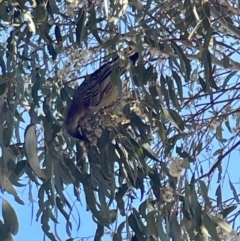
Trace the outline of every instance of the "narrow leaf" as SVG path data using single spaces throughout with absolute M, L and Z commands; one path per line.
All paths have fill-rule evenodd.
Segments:
M 36 126 L 34 125 L 30 125 L 26 128 L 25 135 L 25 148 L 28 160 L 29 163 L 32 169 L 38 177 L 45 179 L 46 179 L 46 177 L 44 173 L 40 167 L 37 152 L 37 139 L 35 130 Z
M 81 8 L 79 11 L 78 15 L 78 19 L 76 23 L 76 39 L 79 45 L 80 45 L 82 40 L 85 27 L 86 13 L 84 9 L 85 8 Z
M 4 198 L 2 201 L 2 212 L 4 223 L 8 230 L 10 232 L 14 235 L 16 235 L 18 233 L 19 227 L 18 219 L 16 213 L 12 207 L 9 202 L 7 202 Z
M 229 179 L 229 184 L 231 189 L 233 193 L 234 198 L 237 203 L 240 203 L 240 202 L 237 191 L 236 190 L 234 186 L 230 180 Z
M 213 240 L 218 241 L 220 241 L 220 239 L 217 232 L 215 223 L 212 220 L 207 214 L 203 214 L 202 216 L 202 220 L 203 224 L 206 228 L 213 239 Z
M 169 111 L 168 109 L 169 113 L 173 120 L 177 125 L 182 132 L 184 129 L 184 123 L 182 119 L 178 113 L 179 112 L 174 111 L 176 110 L 169 109 Z

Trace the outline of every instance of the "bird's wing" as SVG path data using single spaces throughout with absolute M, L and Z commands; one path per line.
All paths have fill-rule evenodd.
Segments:
M 76 92 L 75 96 L 77 96 L 76 99 L 80 101 L 82 101 L 86 108 L 88 108 L 92 110 L 92 111 L 96 111 L 112 102 L 111 93 L 113 98 L 117 99 L 117 96 L 115 92 L 117 92 L 117 87 L 112 84 L 111 85 L 111 80 L 110 76 L 112 72 L 112 67 L 116 62 L 119 58 L 120 57 L 116 57 L 116 58 L 109 62 L 103 65 L 97 70 L 86 78 L 82 84 L 81 84 Z M 130 59 L 133 63 L 134 64 L 138 58 L 138 53 L 133 54 L 135 55 L 130 56 Z M 119 66 L 121 74 L 125 71 Z M 80 100 L 79 99 L 80 95 L 82 99 Z
M 102 100 L 103 95 L 111 81 L 110 76 L 112 71 L 112 67 L 116 60 L 117 59 L 114 60 L 109 62 L 100 67 L 99 69 L 90 75 L 86 77 L 84 81 L 79 87 L 76 92 L 74 98 L 78 101 L 82 101 L 84 105 L 86 108 L 95 109 L 95 107 L 100 108 L 100 106 L 102 106 L 101 100 Z
M 112 72 L 112 68 L 113 64 L 117 61 L 118 57 L 113 60 L 107 63 L 102 66 L 96 71 L 87 77 L 79 87 L 75 93 L 72 101 L 68 109 L 65 122 L 68 133 L 72 136 L 79 139 L 84 139 L 84 133 L 78 130 L 81 128 L 81 122 L 87 117 L 95 112 L 100 110 L 102 107 L 107 106 L 113 103 L 116 99 L 118 95 L 118 87 L 111 83 L 111 79 L 110 76 Z M 130 56 L 130 59 L 134 64 L 138 58 L 138 53 L 133 54 L 135 55 Z M 124 70 L 119 66 L 121 74 Z

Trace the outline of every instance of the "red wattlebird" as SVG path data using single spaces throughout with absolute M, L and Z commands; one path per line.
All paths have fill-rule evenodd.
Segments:
M 112 67 L 116 64 L 120 69 L 120 73 L 122 74 L 127 70 L 120 66 L 120 61 L 118 61 L 119 57 L 107 63 L 102 66 L 97 70 L 86 78 L 76 91 L 67 112 L 65 123 L 67 131 L 71 136 L 81 140 L 88 140 L 84 134 L 84 130 L 82 129 L 82 125 L 86 119 L 104 107 L 110 106 L 118 97 L 118 87 L 112 83 L 110 76 L 112 72 Z M 129 57 L 133 64 L 137 61 L 138 57 L 138 53 L 135 54 Z

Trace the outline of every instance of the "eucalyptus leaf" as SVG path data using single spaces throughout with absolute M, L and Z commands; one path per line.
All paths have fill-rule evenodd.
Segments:
M 41 178 L 46 179 L 46 177 L 43 171 L 40 167 L 40 164 L 38 159 L 37 150 L 37 144 L 36 127 L 35 125 L 30 125 L 26 128 L 25 135 L 25 148 L 29 164 L 37 176 Z
M 18 233 L 19 229 L 19 225 L 17 215 L 15 211 L 8 201 L 7 202 L 4 198 L 2 201 L 2 212 L 5 228 L 6 229 L 14 235 L 16 235 Z

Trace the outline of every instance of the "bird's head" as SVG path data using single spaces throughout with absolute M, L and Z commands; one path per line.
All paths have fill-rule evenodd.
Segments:
M 85 136 L 82 128 L 81 125 L 83 122 L 85 118 L 85 113 L 84 108 L 79 105 L 78 102 L 73 100 L 68 108 L 67 107 L 65 122 L 66 129 L 69 135 L 80 140 L 88 141 L 87 137 Z

